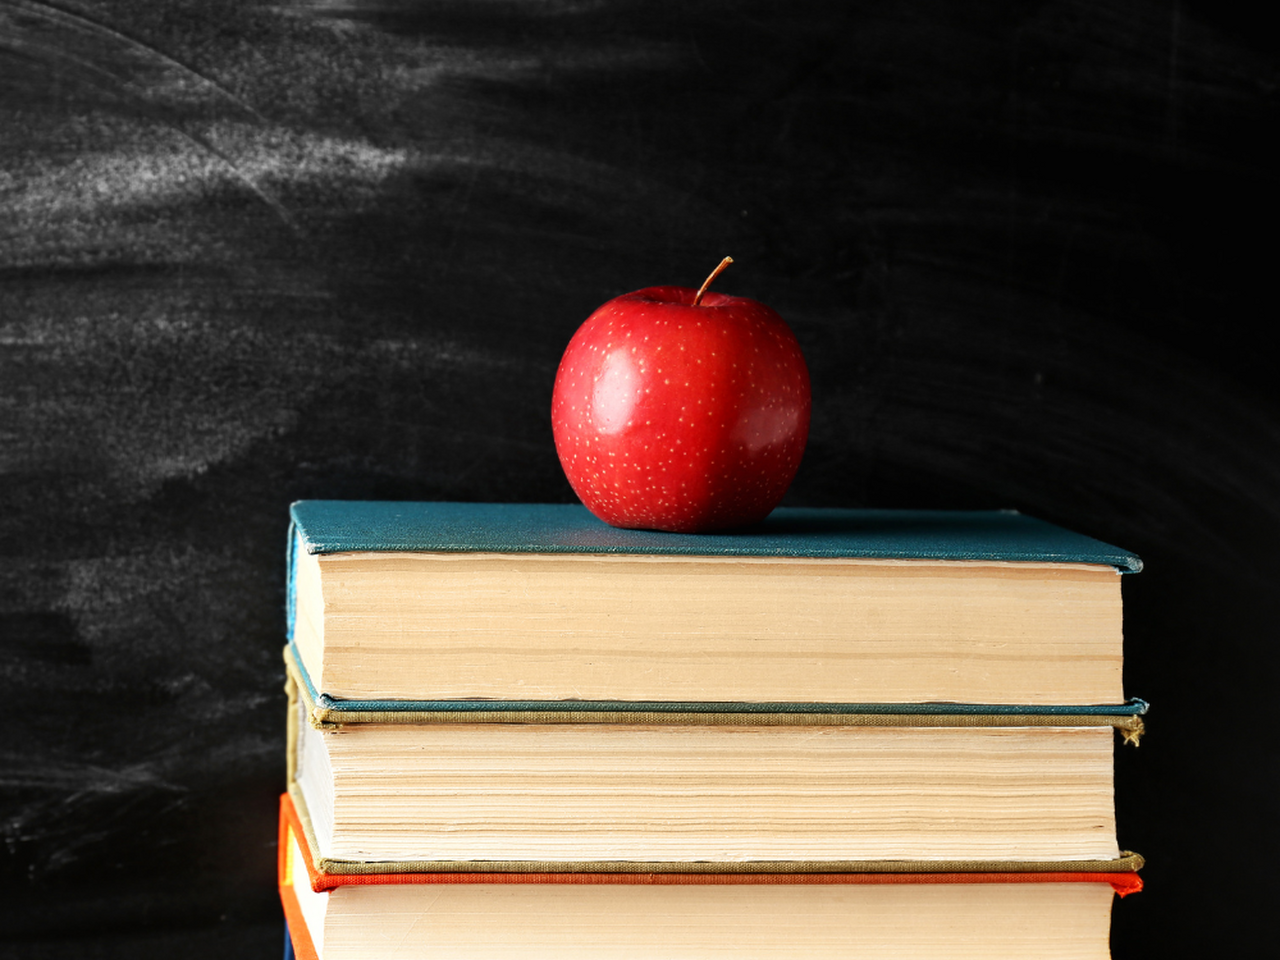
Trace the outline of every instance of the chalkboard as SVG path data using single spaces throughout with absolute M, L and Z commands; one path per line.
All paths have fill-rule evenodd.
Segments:
M 1154 703 L 1142 748 L 1117 750 L 1120 843 L 1148 856 L 1147 890 L 1115 909 L 1114 956 L 1226 954 L 1252 944 L 1268 914 L 1261 862 L 1275 853 L 1274 742 L 1267 737 L 1280 564 L 1280 432 L 1273 343 L 1276 199 L 1276 60 L 1268 31 L 1239 4 L 1049 0 L 1037 4 L 583 0 L 298 0 L 0 0 L 0 671 L 6 727 L 0 762 L 0 955 L 15 958 L 276 957 L 282 946 L 274 877 L 276 799 L 283 786 L 283 552 L 289 502 L 304 497 L 571 501 L 551 440 L 548 409 L 556 362 L 575 327 L 606 298 L 651 284 L 697 285 L 724 254 L 736 258 L 716 289 L 767 301 L 790 322 L 809 360 L 815 395 L 811 442 L 786 503 L 819 506 L 1014 508 L 1138 552 L 1148 569 L 1126 580 L 1127 690 Z

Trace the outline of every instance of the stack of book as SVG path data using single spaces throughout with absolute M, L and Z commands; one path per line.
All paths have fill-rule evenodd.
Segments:
M 289 780 L 280 815 L 280 890 L 295 955 L 320 960 L 466 960 L 847 957 L 985 958 L 1107 957 L 1112 899 L 1139 889 L 1140 858 L 1117 847 L 1113 786 L 1114 731 L 1136 743 L 1146 704 L 1123 697 L 1121 574 L 1141 569 L 1133 554 L 1013 512 L 935 512 L 781 509 L 752 531 L 720 535 L 676 535 L 609 528 L 575 505 L 302 501 L 293 506 L 289 551 Z

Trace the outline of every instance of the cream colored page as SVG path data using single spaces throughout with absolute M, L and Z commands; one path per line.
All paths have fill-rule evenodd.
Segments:
M 422 554 L 352 555 L 323 558 L 325 691 L 350 698 L 452 699 L 795 700 L 849 702 L 956 700 L 997 703 L 1109 703 L 1123 701 L 1119 575 L 1110 569 L 1069 565 L 1018 565 L 747 560 L 708 564 L 661 558 L 486 557 Z M 309 670 L 316 656 L 302 650 Z
M 1113 732 L 1108 728 L 911 729 L 868 727 L 753 727 L 500 724 L 376 725 L 305 735 L 326 748 L 334 779 L 332 816 L 313 810 L 315 821 L 332 821 L 332 842 L 321 855 L 356 860 L 774 860 L 949 859 L 1057 860 L 1110 859 L 1117 856 L 1112 779 Z M 311 808 L 325 801 L 308 795 Z
M 1105 960 L 1112 889 L 1106 883 L 973 885 L 677 886 L 461 885 L 341 888 L 333 893 L 335 908 L 327 933 L 325 960 L 743 960 L 809 960 L 813 958 L 873 960 L 1025 960 L 1030 957 L 1058 960 Z

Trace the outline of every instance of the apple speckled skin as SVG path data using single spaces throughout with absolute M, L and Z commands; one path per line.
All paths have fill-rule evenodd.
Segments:
M 597 309 L 575 333 L 561 360 L 553 390 L 552 423 L 557 452 L 571 486 L 592 514 L 617 527 L 691 533 L 742 527 L 762 520 L 779 503 L 798 469 L 807 439 L 811 409 L 811 388 L 807 367 L 794 334 L 774 310 L 751 299 L 708 292 L 695 306 L 696 292 L 686 287 L 651 287 L 615 298 Z

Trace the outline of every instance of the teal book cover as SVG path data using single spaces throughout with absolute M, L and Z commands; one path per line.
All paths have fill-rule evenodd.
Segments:
M 316 500 L 293 503 L 288 548 L 288 640 L 299 681 L 320 710 L 370 714 L 431 714 L 447 710 L 528 715 L 573 700 L 577 713 L 782 713 L 793 700 L 801 713 L 918 713 L 1135 713 L 1120 686 L 1120 576 L 1142 569 L 1136 554 L 1014 511 L 933 511 L 782 508 L 754 527 L 731 533 L 679 534 L 613 528 L 579 505 Z M 1019 662 L 1038 661 L 1039 674 L 1019 675 Z
M 1139 697 L 1115 704 L 1053 704 L 945 702 L 676 701 L 476 699 L 342 699 L 316 690 L 292 643 L 284 651 L 289 693 L 301 706 L 305 720 L 320 729 L 355 723 L 440 723 L 444 722 L 569 723 L 634 723 L 661 724 L 702 723 L 767 725 L 984 726 L 1113 726 L 1128 743 L 1137 744 L 1145 731 L 1144 719 L 1150 705 Z
M 822 508 L 778 508 L 759 525 L 732 533 L 682 534 L 612 528 L 578 504 L 420 502 L 305 500 L 291 506 L 291 526 L 298 548 L 314 554 L 356 551 L 403 551 L 624 554 L 639 555 L 741 556 L 1077 562 L 1110 565 L 1129 573 L 1142 569 L 1136 554 L 1015 511 L 930 511 Z

